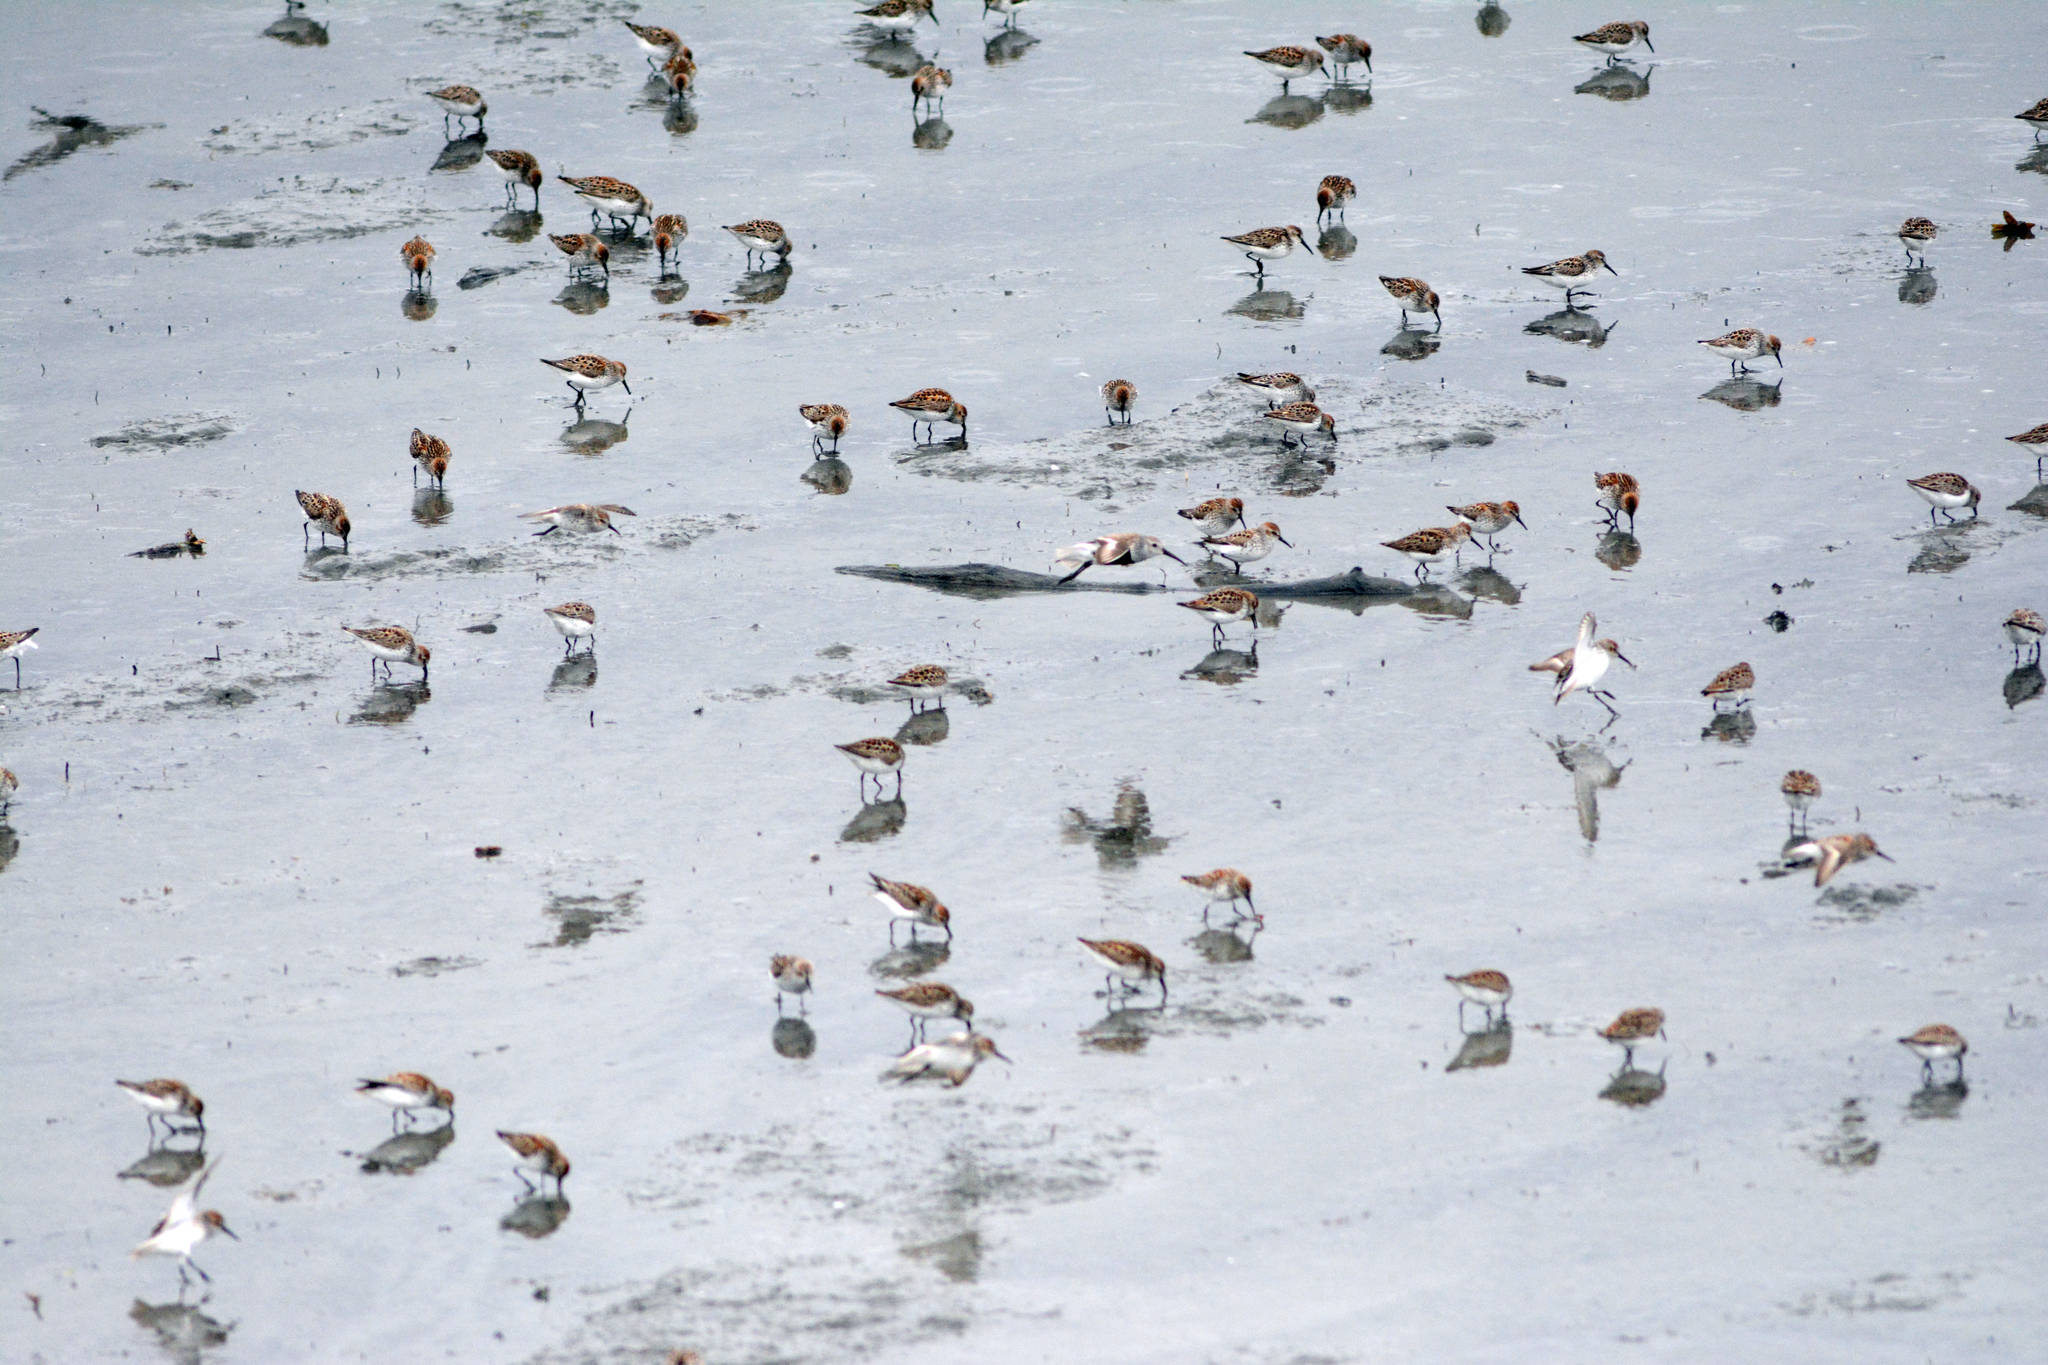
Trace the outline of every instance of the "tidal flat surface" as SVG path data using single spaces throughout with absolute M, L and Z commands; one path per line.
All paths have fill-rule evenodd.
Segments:
M 941 118 L 911 116 L 908 55 L 830 4 L 588 3 L 363 5 L 8 6 L 9 100 L 0 128 L 0 629 L 42 628 L 17 693 L 0 661 L 0 760 L 22 783 L 0 826 L 7 1360 L 650 1362 L 689 1346 L 711 1361 L 2014 1361 L 2048 1332 L 2037 1151 L 2047 1120 L 2048 704 L 1997 628 L 2016 605 L 2048 610 L 2048 490 L 2006 436 L 2041 422 L 2048 240 L 2000 250 L 1991 221 L 2046 216 L 2048 153 L 2011 114 L 2038 99 L 2048 12 L 2034 3 L 1646 5 L 1656 56 L 1609 68 L 1568 38 L 1623 14 L 1604 4 L 1371 4 L 1339 14 L 1242 0 L 1031 0 L 1011 33 L 952 0 L 914 41 L 956 75 Z M 1043 573 L 1057 545 L 1135 529 L 1193 555 L 1176 509 L 1225 492 L 1293 540 L 1247 579 L 1411 575 L 1380 542 L 1446 520 L 1445 504 L 1513 497 L 1528 524 L 1418 593 L 1305 599 L 1223 649 L 1163 591 L 1195 580 L 1171 560 L 1084 576 L 1154 592 L 947 592 L 836 569 L 988 563 Z M 422 94 L 453 81 L 485 90 L 487 147 L 532 150 L 548 174 L 620 176 L 691 223 L 673 280 L 644 243 L 615 247 L 609 291 L 573 286 L 547 237 L 589 221 L 552 177 L 533 217 Z M 113 1077 L 178 1076 L 206 1098 L 212 1205 L 242 1238 L 202 1247 L 210 1296 L 128 1257 L 192 1162 L 146 1143 Z M 955 984 L 1008 1055 L 957 1090 L 883 1087 L 905 1020 L 871 992 L 923 974 Z M 1781 774 L 1818 773 L 1814 834 L 1868 831 L 1895 861 L 1782 877 Z M 1375 44 L 1372 84 L 1276 83 L 1242 54 L 1342 24 Z M 1592 611 L 1639 668 L 1610 675 L 1620 719 L 1527 673 Z M 1335 447 L 1283 452 L 1235 371 L 1304 373 L 1339 420 Z M 953 910 L 951 954 L 892 952 L 867 872 L 929 884 Z M 352 1083 L 409 1068 L 456 1092 L 453 1133 L 400 1141 Z M 1076 936 L 1135 938 L 1169 963 L 1166 1009 L 1111 1009 Z M 431 687 L 374 684 L 341 624 L 401 623 L 434 648 Z M 550 1133 L 575 1162 L 562 1202 L 523 1201 L 494 1128 Z M 701 66 L 686 107 L 654 90 L 621 18 L 678 28 Z M 889 399 L 944 385 L 972 409 L 967 445 L 916 448 Z M 1463 1032 L 1444 974 L 1488 966 L 1513 976 L 1512 1030 Z M 904 732 L 903 800 L 863 804 L 835 743 Z M 1266 929 L 1207 927 L 1180 873 L 1247 870 Z M 1966 1089 L 1930 1084 L 1894 1038 L 1941 1019 L 1971 1039 Z M 575 500 L 632 506 L 621 536 L 534 539 L 516 514 Z M 1592 246 L 1617 267 L 1579 311 L 1516 270 Z M 1782 336 L 1785 362 L 1738 383 L 1693 341 L 1752 324 Z M 1978 521 L 1935 530 L 1904 480 L 1947 469 L 1984 489 Z M 1322 244 L 1252 280 L 1219 235 L 1287 222 Z M 542 355 L 621 358 L 632 376 L 576 417 Z M 348 555 L 302 549 L 295 487 L 341 496 L 355 521 Z M 1624 1071 L 1593 1029 L 1638 1004 L 1666 1010 L 1668 1036 Z M 749 272 L 719 223 L 783 221 L 797 243 L 788 272 Z M 1424 276 L 1444 295 L 1441 333 L 1402 329 L 1376 274 Z M 881 681 L 926 660 L 955 673 L 946 708 L 914 721 Z M 1606 533 L 1590 474 L 1617 468 L 1645 487 L 1634 537 Z M 569 662 L 538 608 L 575 598 L 600 612 L 594 658 Z M 839 461 L 813 461 L 795 406 L 827 400 L 854 414 Z M 791 951 L 817 963 L 807 1016 L 778 1018 L 767 958 Z M 414 488 L 405 439 L 418 425 L 455 448 L 445 492 Z M 1717 720 L 1698 688 L 1739 659 L 1759 677 L 1749 711 Z M 408 297 L 397 244 L 419 231 L 439 247 L 431 298 Z M 1359 184 L 1341 231 L 1317 231 L 1313 187 L 1333 171 Z M 1908 270 L 1894 231 L 1915 213 L 1941 225 L 1929 270 Z M 1097 387 L 1114 375 L 1141 391 L 1132 427 L 1104 427 Z M 130 558 L 194 529 L 203 558 Z

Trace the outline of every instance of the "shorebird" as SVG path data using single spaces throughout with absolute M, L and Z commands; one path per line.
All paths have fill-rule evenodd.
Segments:
M 1012 1060 L 1000 1052 L 992 1038 L 970 1032 L 958 1032 L 940 1041 L 913 1047 L 894 1062 L 883 1074 L 883 1079 L 907 1083 L 918 1079 L 942 1077 L 955 1087 L 963 1085 L 983 1057 L 994 1057 L 1007 1063 Z
M 1583 691 L 1606 708 L 1612 717 L 1619 717 L 1611 701 L 1611 693 L 1597 686 L 1617 657 L 1628 663 L 1612 645 L 1612 641 L 1593 639 L 1597 624 L 1593 613 L 1587 612 L 1582 617 L 1570 660 L 1558 679 L 1554 694 L 1554 706 L 1575 691 Z
M 217 1160 L 201 1171 L 190 1187 L 180 1191 L 146 1238 L 132 1249 L 131 1256 L 137 1258 L 147 1255 L 171 1256 L 179 1259 L 180 1286 L 188 1283 L 188 1270 L 210 1284 L 211 1278 L 192 1258 L 193 1252 L 211 1236 L 218 1234 L 240 1240 L 227 1226 L 217 1210 L 198 1210 L 197 1197 L 218 1164 Z
M 1184 565 L 1186 561 L 1163 546 L 1157 537 L 1135 533 L 1116 533 L 1062 548 L 1055 553 L 1054 563 L 1061 566 L 1074 565 L 1074 570 L 1059 581 L 1063 584 L 1071 582 L 1090 567 L 1129 566 L 1161 555 Z

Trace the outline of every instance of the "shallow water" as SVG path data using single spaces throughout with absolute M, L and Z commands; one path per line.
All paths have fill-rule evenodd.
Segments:
M 917 39 L 957 75 L 940 126 L 906 115 L 910 61 L 829 5 L 688 5 L 636 17 L 682 30 L 702 67 L 687 110 L 650 98 L 618 4 L 311 7 L 326 41 L 265 7 L 187 6 L 138 29 L 104 4 L 7 10 L 18 116 L 5 136 L 0 628 L 43 627 L 19 693 L 0 690 L 0 759 L 23 783 L 0 829 L 12 1177 L 0 1191 L 12 1358 L 650 1360 L 688 1344 L 713 1361 L 1605 1359 L 2010 1360 L 2048 1324 L 2026 1195 L 2047 1110 L 2041 673 L 2017 668 L 1996 624 L 2017 604 L 2048 610 L 2048 495 L 2004 435 L 2039 423 L 2040 244 L 1989 239 L 1998 209 L 2039 209 L 2048 162 L 2021 123 L 2048 23 L 2037 5 L 1801 5 L 1786 41 L 1758 45 L 1763 6 L 1650 8 L 1655 62 L 1609 70 L 1566 41 L 1612 13 L 1509 4 L 1374 7 L 1372 87 L 1277 89 L 1238 51 L 1309 36 L 1259 4 L 1033 2 L 1013 36 L 956 0 Z M 1222 490 L 1294 540 L 1248 578 L 1409 574 L 1381 545 L 1475 498 L 1517 498 L 1530 528 L 1415 594 L 1305 599 L 1220 649 L 1161 592 L 954 594 L 834 570 L 986 562 L 1045 572 L 1056 546 L 1128 528 L 1189 548 L 1175 509 Z M 571 287 L 543 233 L 588 222 L 551 179 L 536 224 L 419 94 L 453 80 L 486 90 L 488 146 L 634 182 L 691 220 L 677 281 L 622 244 L 609 292 Z M 145 1146 L 113 1076 L 181 1076 L 209 1100 L 210 1200 L 244 1239 L 203 1248 L 213 1294 L 179 1299 L 171 1267 L 125 1259 L 191 1163 Z M 869 992 L 927 972 L 958 986 L 1008 1055 L 958 1091 L 883 1089 L 905 1022 Z M 1868 830 L 1897 862 L 1856 864 L 1822 892 L 1779 871 L 1786 768 L 1820 774 L 1814 833 Z M 1253 282 L 1217 235 L 1312 218 L 1314 182 L 1335 170 L 1360 184 L 1342 233 Z M 1232 372 L 1300 370 L 1340 419 L 1335 450 L 1282 451 Z M 1620 720 L 1529 675 L 1591 609 L 1640 669 L 1612 676 Z M 398 1141 L 352 1080 L 423 1069 L 458 1094 L 455 1137 Z M 1167 1008 L 1110 1011 L 1075 936 L 1137 938 L 1169 962 Z M 929 883 L 954 910 L 951 956 L 891 950 L 866 872 Z M 373 686 L 338 624 L 404 623 L 435 649 L 430 685 Z M 575 1161 L 564 1202 L 520 1201 L 496 1127 L 547 1131 Z M 1253 875 L 1265 931 L 1207 929 L 1179 876 L 1226 863 Z M 1487 965 L 1514 976 L 1513 1031 L 1463 1034 L 1442 974 Z M 943 384 L 972 408 L 968 446 L 915 448 L 887 400 Z M 1967 1093 L 1932 1085 L 1890 1039 L 1939 1018 L 1971 1037 Z M 862 806 L 835 742 L 904 733 L 904 798 Z M 1594 245 L 1619 269 L 1576 314 L 1513 269 Z M 533 539 L 515 514 L 571 500 L 632 506 L 620 537 Z M 1745 324 L 1781 334 L 1787 363 L 1740 384 L 1691 342 Z M 538 355 L 623 358 L 635 393 L 601 392 L 579 421 Z M 1984 488 L 1978 523 L 1934 531 L 1903 479 L 1947 468 Z M 293 546 L 295 487 L 342 496 L 356 524 L 347 556 Z M 792 269 L 751 275 L 715 225 L 764 215 L 792 228 Z M 1669 1036 L 1624 1073 L 1591 1029 L 1639 1003 L 1663 1007 Z M 1421 274 L 1444 294 L 1442 333 L 1400 330 L 1374 274 Z M 962 684 L 944 711 L 911 720 L 879 681 L 929 659 Z M 1619 467 L 1644 481 L 1635 536 L 1603 532 L 1588 474 Z M 568 662 L 537 608 L 576 597 L 601 613 L 595 659 Z M 765 961 L 783 951 L 818 963 L 807 1018 L 778 1018 Z M 455 446 L 446 492 L 414 489 L 404 440 L 416 424 Z M 1749 713 L 1715 718 L 1697 688 L 1739 658 L 1760 678 Z M 849 406 L 842 460 L 812 462 L 797 403 Z M 395 246 L 416 230 L 440 247 L 432 298 L 407 297 Z M 1907 272 L 1892 230 L 1919 212 L 1942 224 L 1931 272 Z M 1114 374 L 1139 386 L 1137 424 L 1103 427 L 1097 387 Z M 1190 571 L 1157 561 L 1084 579 L 1189 587 Z M 194 528 L 203 558 L 130 558 Z

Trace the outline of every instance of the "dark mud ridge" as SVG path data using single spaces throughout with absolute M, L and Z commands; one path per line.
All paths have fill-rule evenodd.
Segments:
M 1053 591 L 1099 591 L 1129 593 L 1185 592 L 1203 589 L 1163 584 L 1115 582 L 1086 575 L 1067 583 L 1057 576 L 983 563 L 931 566 L 863 565 L 837 567 L 836 573 L 911 584 L 952 592 L 998 594 Z M 1359 566 L 1344 573 L 1289 583 L 1258 582 L 1252 589 L 1262 598 L 1370 597 L 1393 598 L 1413 596 L 1423 585 L 1365 573 Z

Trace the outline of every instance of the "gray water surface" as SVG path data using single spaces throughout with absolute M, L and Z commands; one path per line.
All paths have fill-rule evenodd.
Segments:
M 687 1345 L 714 1362 L 1608 1360 L 2015 1361 L 2048 1329 L 2036 1184 L 2048 1102 L 2042 674 L 2015 665 L 1997 623 L 2048 598 L 2048 494 L 2006 435 L 2040 423 L 2045 241 L 1999 249 L 1998 211 L 2040 218 L 2048 157 L 2011 114 L 2036 100 L 2048 17 L 2032 4 L 1646 5 L 1656 56 L 1609 68 L 1568 39 L 1619 14 L 1594 3 L 1297 5 L 1032 0 L 1012 34 L 955 0 L 915 40 L 956 74 L 941 120 L 911 118 L 907 55 L 831 4 L 581 4 L 240 6 L 14 6 L 0 15 L 14 74 L 1 134 L 0 629 L 43 628 L 17 694 L 0 662 L 0 758 L 22 785 L 0 828 L 10 1178 L 0 1186 L 8 1359 L 656 1361 Z M 1247 579 L 1414 578 L 1380 542 L 1447 520 L 1444 504 L 1514 497 L 1529 524 L 1420 591 L 1300 599 L 1222 648 L 1174 600 L 1231 575 L 1159 560 L 1082 579 L 1154 591 L 950 592 L 836 569 L 986 563 L 1043 573 L 1061 544 L 1143 530 L 1194 557 L 1178 509 L 1221 491 L 1293 540 Z M 561 184 L 512 212 L 482 147 L 531 149 L 549 173 L 618 175 L 691 222 L 676 280 L 621 243 L 608 292 L 573 286 L 546 235 L 589 226 Z M 210 1297 L 128 1257 L 194 1163 L 147 1144 L 113 1077 L 179 1076 L 208 1100 L 209 1202 L 242 1238 L 203 1246 Z M 907 1028 L 871 991 L 928 975 L 959 987 L 1007 1054 L 958 1090 L 881 1086 Z M 1886 851 L 1818 891 L 1782 868 L 1781 774 L 1820 775 L 1814 834 L 1869 831 Z M 1277 83 L 1241 54 L 1342 23 L 1375 44 L 1372 84 Z M 1639 668 L 1611 674 L 1620 720 L 1529 673 L 1592 610 Z M 1336 447 L 1283 451 L 1234 372 L 1304 373 L 1340 423 Z M 953 910 L 951 953 L 891 951 L 867 872 L 929 884 Z M 454 1133 L 400 1139 L 352 1082 L 408 1068 L 456 1091 Z M 1111 1009 L 1076 936 L 1138 939 L 1169 963 L 1167 1007 Z M 434 649 L 430 686 L 373 683 L 341 625 L 405 624 Z M 701 67 L 687 108 L 652 91 L 621 17 L 681 30 Z M 561 1201 L 524 1200 L 494 1128 L 548 1132 L 575 1162 Z M 1488 965 L 1513 976 L 1512 1031 L 1463 1031 L 1443 975 Z M 968 444 L 917 448 L 889 399 L 943 385 L 972 409 Z M 1895 1037 L 1942 1019 L 1971 1038 L 1966 1089 L 1927 1084 Z M 1177 879 L 1222 864 L 1249 872 L 1267 927 L 1228 929 Z M 836 743 L 902 734 L 903 800 L 863 803 Z M 1592 246 L 1619 269 L 1579 311 L 1515 270 Z M 629 505 L 621 536 L 533 538 L 516 514 L 575 500 Z M 1905 478 L 1961 471 L 1986 494 L 1977 522 L 1934 531 Z M 1324 239 L 1254 282 L 1219 236 L 1282 222 Z M 1740 382 L 1693 341 L 1749 324 L 1780 334 L 1786 360 Z M 578 419 L 544 357 L 587 351 L 632 368 Z M 295 487 L 341 496 L 355 521 L 348 554 L 302 549 Z M 788 272 L 750 272 L 718 224 L 775 217 L 798 242 Z M 446 142 L 425 90 L 460 80 L 487 93 L 486 143 Z M 1637 1004 L 1665 1009 L 1668 1035 L 1626 1070 L 1592 1030 Z M 1375 275 L 1422 275 L 1444 295 L 1442 332 L 1403 330 Z M 947 707 L 914 720 L 882 680 L 925 660 L 954 671 Z M 1645 487 L 1632 538 L 1600 524 L 1590 474 L 1620 468 Z M 538 608 L 575 598 L 600 612 L 594 658 L 569 661 Z M 795 407 L 826 400 L 854 413 L 839 461 L 814 461 Z M 405 438 L 418 425 L 454 445 L 446 491 L 414 489 Z M 1748 712 L 1716 718 L 1697 689 L 1738 659 L 1760 680 Z M 768 957 L 816 962 L 807 1016 L 777 1015 Z M 439 247 L 431 298 L 408 297 L 396 246 L 417 231 Z M 1316 232 L 1313 187 L 1333 171 L 1359 183 L 1341 231 Z M 1912 213 L 1941 224 L 1930 271 L 1909 271 L 1893 232 Z M 1104 427 L 1097 388 L 1134 380 L 1138 422 Z M 203 558 L 129 558 L 193 528 Z

